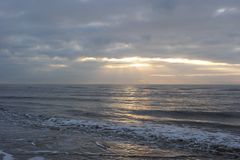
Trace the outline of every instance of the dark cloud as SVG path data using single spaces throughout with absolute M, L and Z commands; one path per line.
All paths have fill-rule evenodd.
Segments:
M 154 57 L 179 57 L 193 59 L 200 59 L 232 63 L 239 63 L 240 59 L 240 37 L 239 39 L 240 31 L 240 2 L 235 0 L 214 0 L 206 2 L 201 0 L 194 1 L 190 0 L 108 0 L 30 0 L 1 0 L 0 5 L 0 79 L 2 81 L 19 81 L 26 82 L 35 80 L 42 81 L 53 81 L 60 78 L 63 82 L 76 82 L 72 79 L 79 79 L 79 82 L 84 82 L 88 79 L 92 79 L 98 75 L 97 70 L 100 66 L 96 64 L 91 64 L 91 66 L 76 65 L 74 61 L 77 57 L 83 56 L 88 57 L 120 57 L 131 56 Z M 63 63 L 69 66 L 61 70 L 55 69 L 50 69 L 46 66 L 57 63 Z M 43 78 L 47 73 L 51 73 L 51 78 Z M 71 74 L 72 80 L 64 78 Z M 85 77 L 84 79 L 78 78 L 81 74 Z M 65 61 L 56 61 L 57 58 Z

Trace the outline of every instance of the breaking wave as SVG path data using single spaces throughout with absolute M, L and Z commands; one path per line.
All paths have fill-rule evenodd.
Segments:
M 222 131 L 223 130 L 213 131 L 207 130 L 185 126 L 174 125 L 166 124 L 155 124 L 150 122 L 146 122 L 139 124 L 116 123 L 112 122 L 104 121 L 93 120 L 77 119 L 71 119 L 59 117 L 50 117 L 43 115 L 22 114 L 11 112 L 7 110 L 0 108 L 0 119 L 4 119 L 18 123 L 28 127 L 31 126 L 40 128 L 45 127 L 50 129 L 69 130 L 77 130 L 91 134 L 96 134 L 97 136 L 127 139 L 137 142 L 145 144 L 149 144 L 159 146 L 164 146 L 202 151 L 237 154 L 239 157 L 240 149 L 240 135 Z

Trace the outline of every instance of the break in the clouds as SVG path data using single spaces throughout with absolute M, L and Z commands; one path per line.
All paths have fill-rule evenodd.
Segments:
M 0 83 L 7 83 L 235 83 L 240 84 L 240 29 L 240 2 L 236 0 L 214 0 L 210 1 L 174 0 L 50 0 L 0 0 Z

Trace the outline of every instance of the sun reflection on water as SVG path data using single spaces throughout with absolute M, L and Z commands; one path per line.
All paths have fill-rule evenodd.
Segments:
M 134 86 L 128 86 L 123 88 L 122 91 L 123 94 L 120 98 L 119 96 L 119 101 L 121 101 L 121 103 L 113 104 L 110 106 L 115 109 L 114 112 L 113 111 L 115 117 L 117 117 L 119 118 L 112 120 L 115 121 L 127 124 L 134 123 L 141 123 L 141 120 L 145 120 L 144 121 L 148 120 L 153 119 L 153 117 L 144 115 L 138 115 L 131 111 L 140 110 L 147 110 L 151 108 L 151 106 L 141 104 L 140 101 L 144 99 L 144 101 L 148 101 L 150 99 L 142 95 L 142 90 L 137 87 L 133 85 Z

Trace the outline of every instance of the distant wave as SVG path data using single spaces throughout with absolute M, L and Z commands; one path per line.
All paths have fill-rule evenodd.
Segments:
M 60 96 L 50 97 L 51 96 L 46 97 L 42 96 L 43 97 L 37 96 L 0 96 L 0 99 L 8 99 L 25 100 L 23 99 L 32 100 L 55 100 L 64 101 L 68 100 L 83 101 L 89 101 L 93 102 L 94 101 L 96 102 L 105 100 L 106 102 L 108 98 L 104 99 L 100 97 L 95 97 L 97 98 L 91 97 L 86 97 L 88 96 L 84 97 L 58 97 Z
M 183 111 L 179 110 L 174 111 L 160 110 L 134 110 L 133 113 L 141 115 L 147 115 L 158 116 L 162 116 L 166 115 L 167 116 L 184 117 L 188 116 L 191 117 L 208 117 L 213 118 L 211 117 L 218 118 L 239 118 L 240 120 L 240 112 L 215 112 L 197 111 Z
M 239 120 L 240 122 L 240 112 L 223 112 L 217 111 L 219 112 L 193 111 L 180 111 L 168 110 L 170 111 L 162 110 L 135 110 L 130 112 L 132 113 L 132 114 L 144 116 L 149 116 L 158 118 L 161 121 L 177 124 L 185 124 L 197 126 L 201 126 L 219 128 L 224 128 L 235 129 L 240 127 Z
M 222 91 L 226 91 L 235 92 L 240 92 L 240 88 L 229 88 L 227 89 L 222 89 Z

